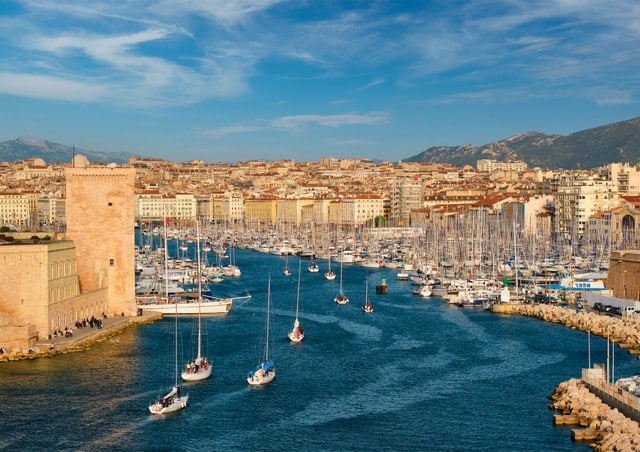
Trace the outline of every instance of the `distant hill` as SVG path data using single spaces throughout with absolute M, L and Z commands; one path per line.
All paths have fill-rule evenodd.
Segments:
M 615 162 L 626 162 L 633 164 L 640 162 L 640 116 L 632 119 L 598 127 L 566 135 L 549 135 L 539 132 L 529 132 L 513 136 L 503 140 L 477 147 L 466 145 L 449 147 L 445 146 L 431 147 L 420 153 L 404 160 L 408 162 L 425 162 L 448 163 L 458 166 L 467 165 L 475 166 L 478 159 L 492 159 L 500 161 L 513 160 L 522 160 L 532 167 L 574 169 L 578 168 L 591 169 Z
M 73 147 L 51 142 L 40 138 L 25 136 L 12 140 L 0 142 L 0 161 L 14 162 L 32 158 L 41 158 L 47 163 L 71 162 L 73 155 Z M 121 164 L 125 163 L 135 155 L 124 153 L 102 153 L 79 148 L 75 148 L 76 154 L 81 154 L 85 156 L 92 162 L 117 163 Z

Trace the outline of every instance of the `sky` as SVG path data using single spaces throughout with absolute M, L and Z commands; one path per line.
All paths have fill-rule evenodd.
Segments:
M 27 135 L 98 152 L 123 152 L 175 161 L 235 162 L 253 160 L 319 161 L 322 157 L 378 159 L 395 162 L 415 155 L 432 146 L 482 145 L 532 130 L 550 134 L 567 134 L 640 116 L 640 3 L 636 0 L 379 0 L 0 0 L 0 142 Z

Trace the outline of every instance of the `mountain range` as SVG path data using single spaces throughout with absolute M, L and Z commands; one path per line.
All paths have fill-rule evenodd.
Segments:
M 626 162 L 632 164 L 640 163 L 640 116 L 631 119 L 565 135 L 550 135 L 535 131 L 519 134 L 505 139 L 480 146 L 465 145 L 455 146 L 433 146 L 416 155 L 403 160 L 407 162 L 424 162 L 447 163 L 457 166 L 469 165 L 475 166 L 478 159 L 491 159 L 501 161 L 523 160 L 531 167 L 538 167 L 552 169 L 591 169 L 615 162 Z M 46 163 L 71 162 L 74 152 L 86 156 L 91 162 L 126 163 L 135 154 L 121 153 L 102 153 L 60 144 L 35 137 L 21 137 L 10 141 L 0 142 L 0 161 L 14 162 L 31 158 L 42 158 Z
M 500 161 L 519 160 L 526 162 L 530 167 L 574 169 L 578 168 L 591 169 L 615 162 L 626 162 L 634 165 L 640 161 L 640 116 L 631 119 L 577 132 L 567 135 L 549 135 L 534 131 L 520 134 L 481 146 L 464 145 L 458 146 L 437 146 L 431 147 L 416 155 L 404 160 L 410 162 L 425 162 L 448 163 L 458 166 L 469 165 L 475 166 L 478 159 L 491 159 Z
M 33 158 L 41 158 L 47 163 L 52 163 L 71 162 L 74 153 L 83 155 L 88 158 L 91 162 L 116 163 L 122 164 L 126 162 L 135 155 L 124 153 L 109 153 L 97 152 L 56 143 L 38 137 L 24 136 L 13 140 L 0 142 L 0 161 L 6 161 L 13 162 Z

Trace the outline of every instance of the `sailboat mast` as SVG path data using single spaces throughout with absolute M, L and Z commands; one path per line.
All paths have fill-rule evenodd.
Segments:
M 298 282 L 296 300 L 296 312 L 295 319 L 298 320 L 299 307 L 300 291 L 301 271 L 301 264 L 302 260 L 300 259 L 299 258 L 298 278 Z
M 265 362 L 268 362 L 269 358 L 269 333 L 270 313 L 270 275 L 268 281 L 267 304 L 267 314 L 266 331 L 265 354 Z
M 201 261 L 200 244 L 200 240 L 199 219 L 196 222 L 196 247 L 197 245 L 196 254 L 197 261 L 198 301 L 198 345 L 197 358 L 201 358 L 201 314 L 202 294 Z
M 167 225 L 166 214 L 163 218 L 164 234 L 164 256 L 165 278 L 165 295 L 168 304 L 169 302 L 168 275 L 168 253 L 167 244 L 168 246 L 167 237 Z M 178 317 L 177 302 L 175 308 L 174 340 L 175 372 L 175 386 L 179 385 L 178 384 Z

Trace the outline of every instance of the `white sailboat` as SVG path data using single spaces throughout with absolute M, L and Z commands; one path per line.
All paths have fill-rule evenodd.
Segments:
M 285 257 L 285 265 L 283 270 L 283 274 L 286 276 L 290 276 L 292 273 L 288 266 L 288 254 L 286 254 Z
M 365 302 L 362 307 L 363 312 L 366 313 L 373 313 L 374 311 L 374 305 L 369 301 L 368 294 L 368 278 L 365 278 Z
M 328 260 L 328 267 L 324 275 L 327 280 L 333 280 L 336 278 L 336 274 L 331 268 L 331 258 L 329 255 Z
M 301 270 L 301 261 L 299 261 L 298 282 L 296 301 L 296 311 L 295 318 L 292 330 L 288 334 L 290 341 L 295 342 L 301 342 L 304 338 L 304 330 L 302 326 L 299 321 L 299 310 L 300 292 Z
M 271 302 L 270 289 L 270 276 L 268 281 L 267 302 L 266 323 L 265 346 L 264 356 L 255 370 L 249 372 L 247 378 L 248 385 L 256 386 L 265 385 L 273 381 L 276 375 L 274 363 L 269 358 L 269 339 L 270 317 L 270 306 Z
M 342 260 L 340 263 L 340 277 L 339 281 L 340 283 L 339 290 L 339 294 L 334 297 L 334 302 L 338 304 L 345 304 L 349 303 L 349 299 L 343 290 L 343 269 Z
M 187 406 L 188 394 L 182 394 L 181 389 L 178 383 L 178 315 L 175 316 L 174 337 L 174 353 L 175 357 L 174 364 L 174 369 L 175 377 L 174 384 L 170 391 L 155 402 L 149 406 L 149 411 L 153 414 L 165 414 L 181 410 Z M 166 279 L 168 255 L 167 254 L 167 246 L 166 217 L 164 223 L 165 257 L 165 282 L 168 280 Z M 168 300 L 168 288 L 165 288 L 166 294 Z
M 212 367 L 207 358 L 202 356 L 202 329 L 201 314 L 202 289 L 200 245 L 200 239 L 199 222 L 196 226 L 197 242 L 197 248 L 196 252 L 198 276 L 198 315 L 197 319 L 198 323 L 197 340 L 197 356 L 192 361 L 187 363 L 181 375 L 182 379 L 185 381 L 189 381 L 202 380 L 210 377 L 212 371 Z

